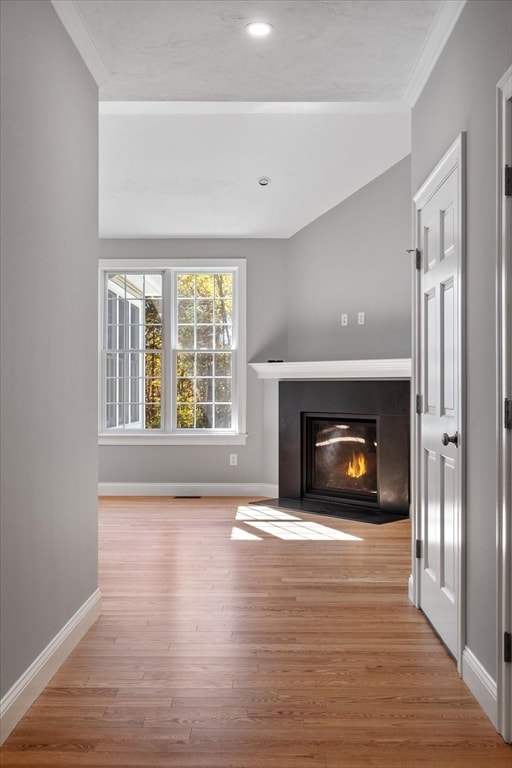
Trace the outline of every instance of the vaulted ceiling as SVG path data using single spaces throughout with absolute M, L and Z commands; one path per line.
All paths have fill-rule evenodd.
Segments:
M 460 13 L 464 0 L 116 0 L 52 0 L 56 10 L 98 84 L 100 101 L 100 236 L 109 237 L 288 237 L 371 181 L 410 152 L 410 110 Z M 249 22 L 264 20 L 273 26 L 267 38 L 249 38 L 245 28 Z M 262 176 L 270 180 L 264 187 L 257 182 Z

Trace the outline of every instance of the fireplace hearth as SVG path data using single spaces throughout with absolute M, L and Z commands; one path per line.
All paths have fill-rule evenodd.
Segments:
M 362 515 L 377 523 L 409 515 L 409 473 L 410 383 L 403 380 L 309 381 L 281 381 L 279 385 L 279 504 L 293 509 L 358 518 Z

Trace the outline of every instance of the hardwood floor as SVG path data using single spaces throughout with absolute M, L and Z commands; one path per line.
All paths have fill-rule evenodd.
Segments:
M 265 507 L 248 507 L 245 499 L 103 498 L 100 502 L 100 587 L 103 593 L 103 613 L 5 743 L 0 756 L 1 768 L 16 766 L 95 768 L 155 767 L 194 768 L 503 768 L 512 766 L 512 747 L 505 745 L 458 676 L 453 662 L 421 614 L 407 601 L 410 521 L 377 526 L 290 512 L 292 519 L 265 519 Z

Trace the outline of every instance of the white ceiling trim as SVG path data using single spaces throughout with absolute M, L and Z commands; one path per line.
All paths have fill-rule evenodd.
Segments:
M 108 82 L 111 76 L 100 55 L 83 21 L 77 6 L 74 0 L 51 0 L 52 5 L 59 18 L 81 56 L 89 71 L 99 88 Z
M 413 108 L 422 91 L 466 3 L 466 0 L 445 0 L 436 14 L 433 25 L 420 52 L 403 93 L 403 101 Z
M 402 101 L 398 102 L 213 102 L 163 101 L 99 101 L 99 114 L 119 116 L 126 115 L 202 115 L 291 114 L 295 115 L 308 114 L 326 115 L 331 114 L 398 114 L 410 112 L 410 106 Z

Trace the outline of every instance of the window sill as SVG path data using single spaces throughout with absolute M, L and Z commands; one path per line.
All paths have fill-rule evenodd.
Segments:
M 129 445 L 133 446 L 152 445 L 198 445 L 209 446 L 232 445 L 245 445 L 247 440 L 248 435 L 244 433 L 236 434 L 200 434 L 196 435 L 190 434 L 181 435 L 175 434 L 122 434 L 100 433 L 98 439 L 98 445 Z

